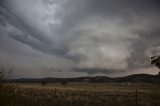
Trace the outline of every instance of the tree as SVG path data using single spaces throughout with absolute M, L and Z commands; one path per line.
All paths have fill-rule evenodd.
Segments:
M 10 78 L 13 70 L 13 67 L 11 67 L 7 72 L 6 70 L 2 68 L 1 70 L 0 68 L 0 92 L 3 88 L 4 89 Z
M 47 82 L 43 80 L 41 82 L 42 87 L 43 86 L 47 85 Z
M 8 81 L 11 76 L 13 69 L 13 67 L 12 67 L 8 70 L 10 71 L 4 71 L 6 70 L 2 68 L 0 71 L 0 83 L 4 83 L 4 82 Z
M 153 65 L 160 69 L 160 56 L 152 56 L 151 59 L 151 65 Z M 160 76 L 160 71 L 159 74 Z
M 65 80 L 64 80 L 60 83 L 64 86 L 68 85 L 67 84 L 67 81 Z

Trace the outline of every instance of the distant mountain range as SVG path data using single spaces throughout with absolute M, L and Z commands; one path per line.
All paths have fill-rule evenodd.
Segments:
M 43 81 L 43 82 L 52 83 L 60 82 L 64 81 L 69 82 L 85 82 L 100 83 L 108 83 L 112 82 L 119 83 L 140 83 L 144 82 L 145 83 L 149 83 L 160 84 L 160 75 L 156 75 L 142 74 L 135 74 L 131 75 L 123 77 L 112 78 L 104 76 L 87 77 L 83 77 L 69 78 L 46 78 L 36 79 L 28 78 L 14 79 L 10 80 L 10 82 L 14 82 L 29 83 L 39 83 Z

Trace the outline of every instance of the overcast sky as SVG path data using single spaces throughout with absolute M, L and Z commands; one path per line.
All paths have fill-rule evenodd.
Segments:
M 7 70 L 12 66 L 14 67 L 13 78 L 32 77 L 36 78 L 41 77 L 67 77 L 88 76 L 105 75 L 113 77 L 131 74 L 140 73 L 158 74 L 158 69 L 150 66 L 150 58 L 151 56 L 160 54 L 160 0 L 0 0 L 0 67 Z

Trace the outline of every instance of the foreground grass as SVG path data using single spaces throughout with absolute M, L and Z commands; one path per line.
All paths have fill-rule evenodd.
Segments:
M 106 85 L 102 84 L 98 84 L 78 83 L 72 83 L 66 86 L 62 86 L 58 84 L 51 84 L 44 87 L 38 84 L 22 84 L 18 85 L 21 87 L 6 86 L 1 88 L 0 95 L 0 106 L 160 106 L 160 94 L 159 90 L 160 90 L 159 86 L 149 85 L 143 84 L 143 86 L 141 85 L 134 85 L 126 86 L 128 85 L 110 84 Z M 138 92 L 136 89 L 139 88 Z

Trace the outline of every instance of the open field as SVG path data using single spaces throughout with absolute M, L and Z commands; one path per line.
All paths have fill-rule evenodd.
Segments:
M 128 91 L 133 91 L 137 90 L 142 91 L 160 91 L 160 85 L 156 84 L 142 83 L 131 83 L 133 84 L 129 83 L 93 83 L 74 82 L 72 83 L 68 83 L 66 86 L 61 84 L 62 83 L 49 83 L 44 86 L 39 83 L 15 83 L 13 84 L 21 88 L 25 88 L 40 89 L 45 89 L 52 90 L 56 88 L 58 89 L 67 90 L 93 90 L 98 91 L 96 90 L 104 91 L 102 90 L 111 91 L 115 90 Z
M 121 84 L 117 83 L 110 83 L 106 84 L 102 83 L 69 83 L 65 86 L 60 83 L 56 83 L 48 84 L 44 86 L 38 83 L 16 83 L 12 84 L 18 86 L 19 87 L 15 89 L 16 94 L 20 96 L 23 102 L 22 101 L 23 106 L 160 106 L 160 85 L 147 84 L 143 83 L 139 84 L 133 84 L 125 83 Z M 18 101 L 18 97 L 16 101 Z

